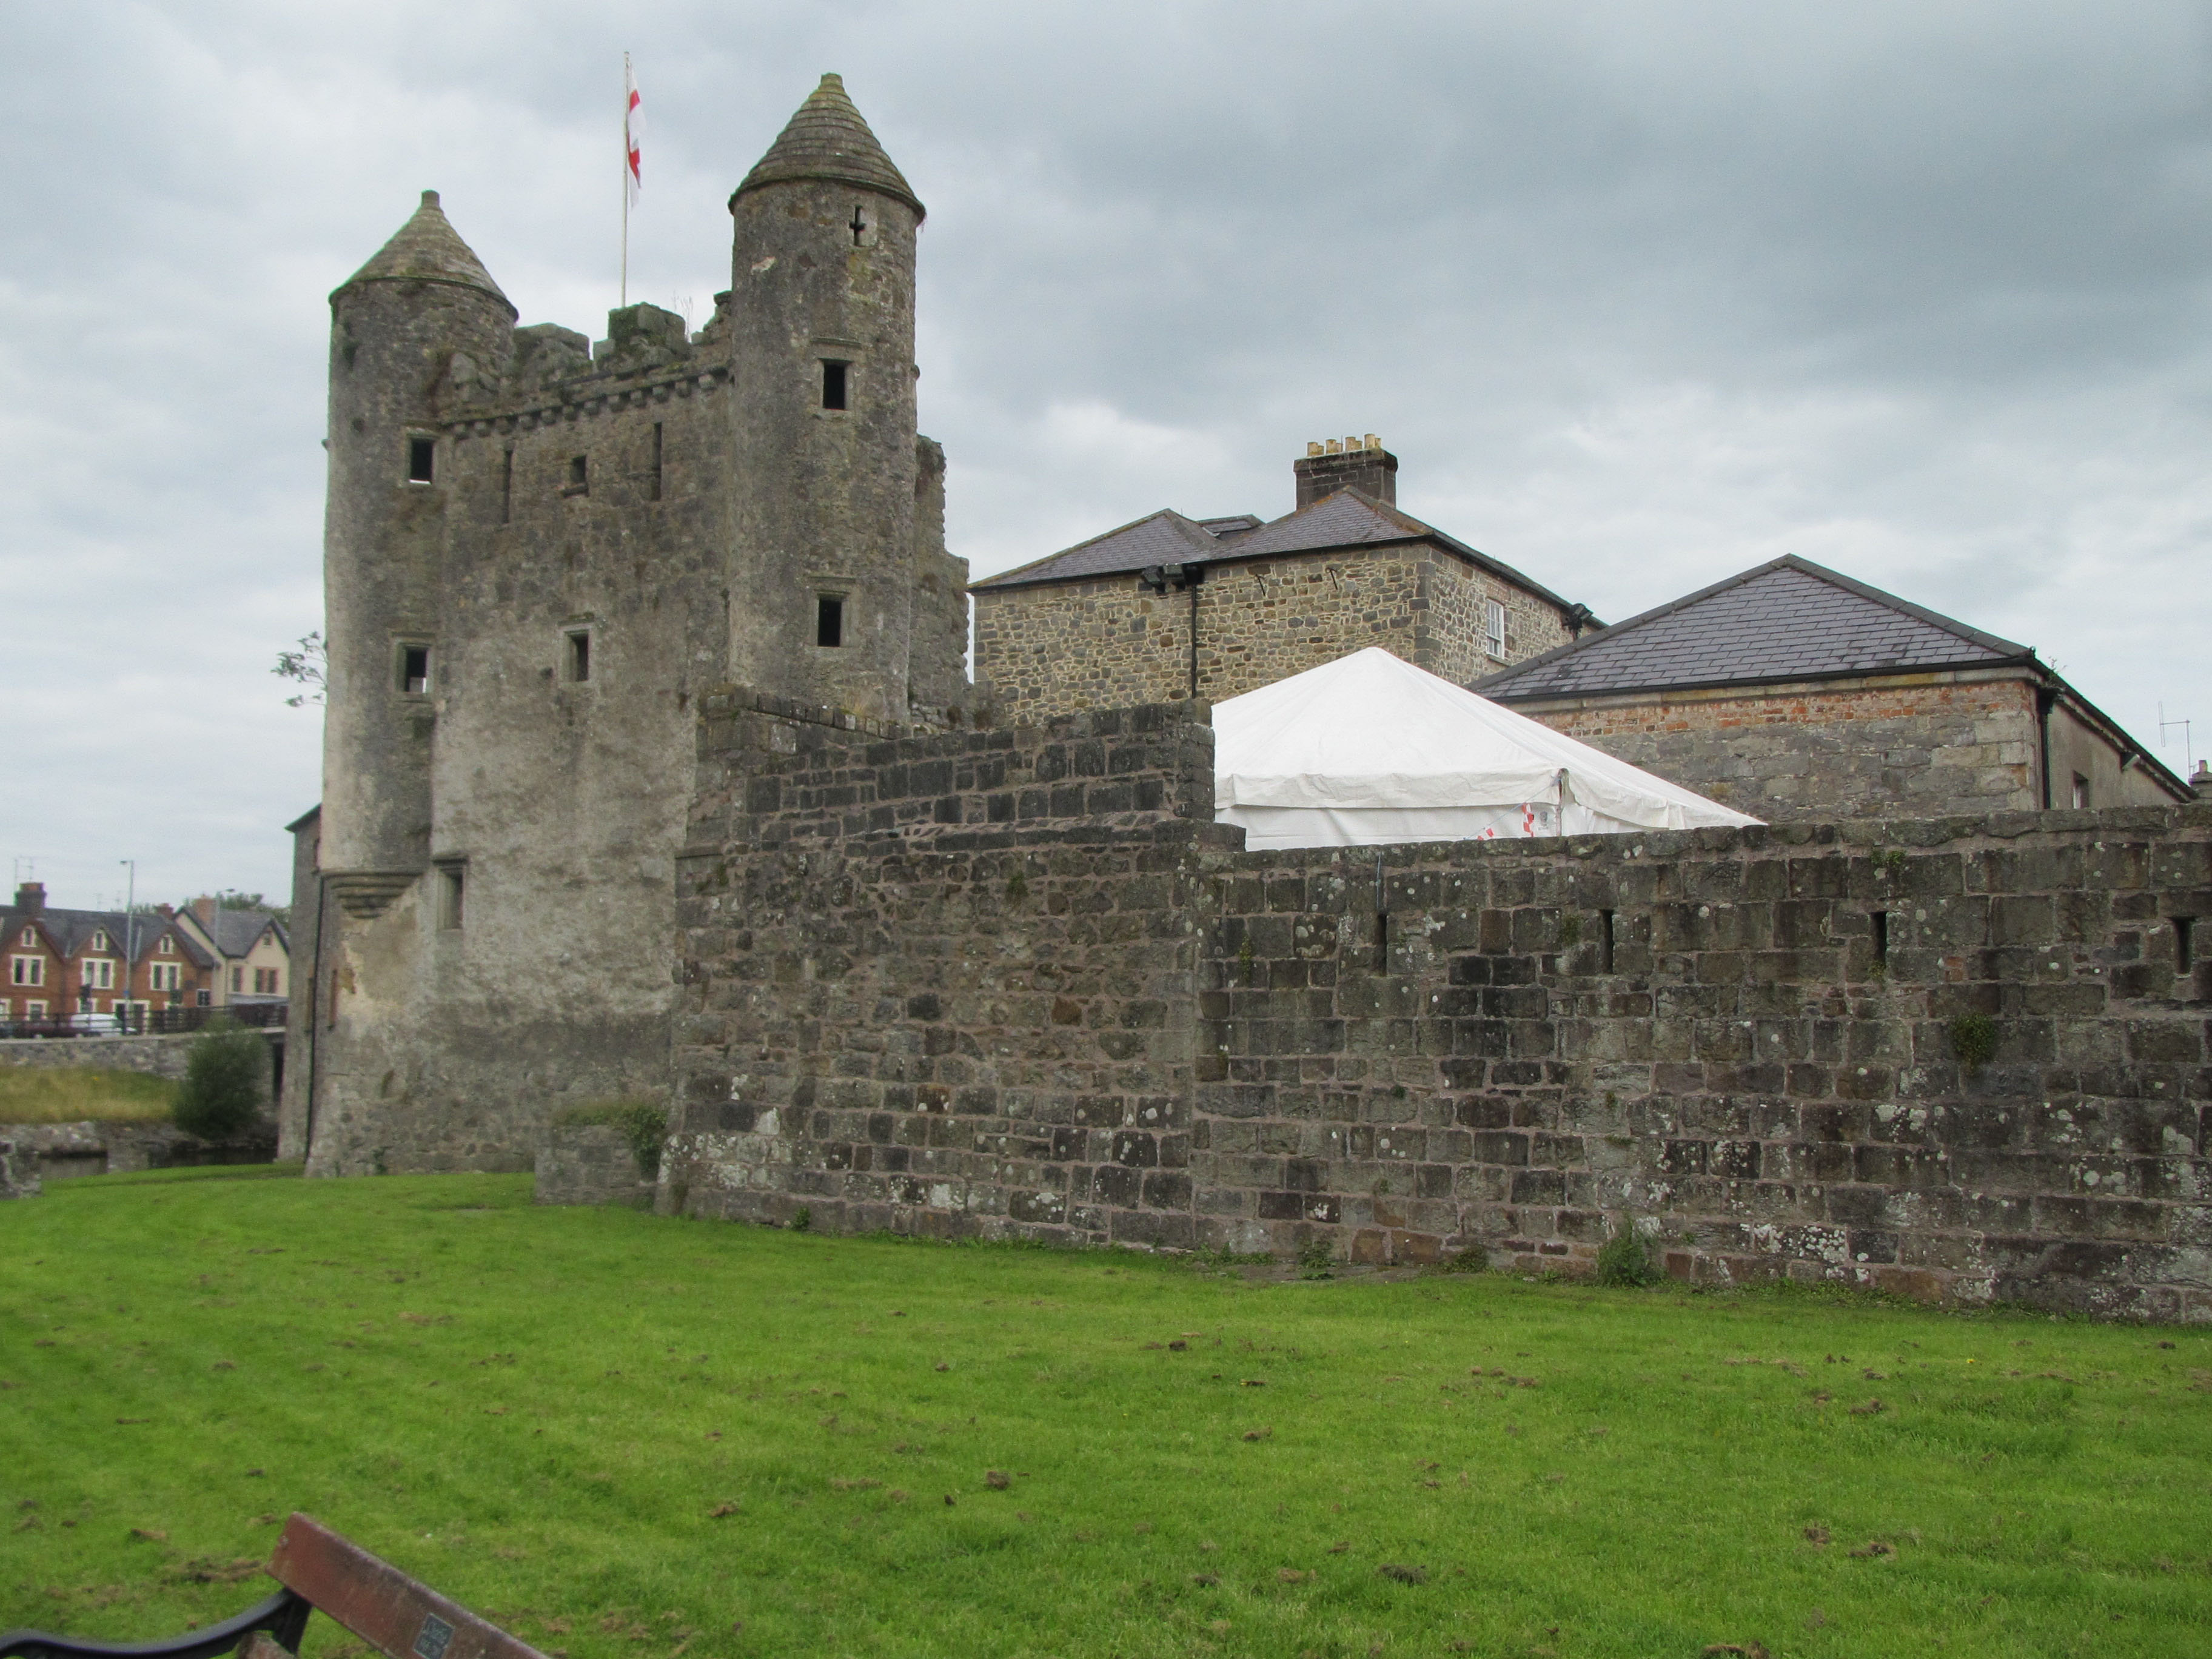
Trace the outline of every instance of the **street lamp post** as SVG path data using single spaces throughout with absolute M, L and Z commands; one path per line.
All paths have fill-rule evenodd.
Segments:
M 137 963 L 137 920 L 135 910 L 135 860 L 126 859 L 119 860 L 129 871 L 126 895 L 126 944 L 122 1030 L 128 1032 L 132 1010 L 131 977 Z

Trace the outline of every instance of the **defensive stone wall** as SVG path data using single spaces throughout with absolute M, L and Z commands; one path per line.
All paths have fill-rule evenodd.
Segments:
M 720 726 L 702 761 L 722 780 L 702 803 L 679 872 L 684 983 L 678 1023 L 678 1112 L 661 1183 L 666 1209 L 828 1227 L 1284 1252 L 1320 1241 L 1340 1258 L 1420 1262 L 1479 1244 L 1517 1269 L 1584 1270 L 1611 1227 L 1638 1225 L 1680 1279 L 1826 1278 L 1957 1302 L 2005 1297 L 2109 1314 L 2212 1320 L 2212 1168 L 2204 1161 L 2212 969 L 2196 962 L 2195 919 L 2212 915 L 2212 808 L 2185 808 L 1254 854 L 1197 809 L 1211 776 L 1209 732 L 1180 704 L 1026 730 L 866 742 L 749 713 Z M 1158 786 L 1158 807 L 1125 806 L 1115 781 Z M 1052 788 L 1081 788 L 1084 811 L 1052 811 Z

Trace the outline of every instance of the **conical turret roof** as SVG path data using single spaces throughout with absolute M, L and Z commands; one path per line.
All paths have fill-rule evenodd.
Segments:
M 846 93 L 840 75 L 829 73 L 798 110 L 778 138 L 732 194 L 732 204 L 747 191 L 771 183 L 802 179 L 829 179 L 858 185 L 899 198 L 913 207 L 919 219 L 926 210 Z
M 418 210 L 379 252 L 336 292 L 366 281 L 408 280 L 436 282 L 477 289 L 496 298 L 512 312 L 515 310 L 478 258 L 453 228 L 440 207 L 438 191 L 425 190 Z

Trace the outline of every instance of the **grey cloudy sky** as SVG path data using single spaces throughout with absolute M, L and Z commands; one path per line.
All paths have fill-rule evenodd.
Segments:
M 283 824 L 318 796 L 319 731 L 266 670 L 279 648 L 319 623 L 325 297 L 434 188 L 524 316 L 601 332 L 616 295 L 620 52 L 634 52 L 651 120 L 631 293 L 705 317 L 728 278 L 727 194 L 824 70 L 836 70 L 926 203 L 921 349 L 923 427 L 948 447 L 953 549 L 989 574 L 1167 504 L 1199 514 L 1287 510 L 1291 460 L 1310 437 L 1376 430 L 1401 459 L 1401 504 L 1613 620 L 1790 550 L 2034 647 L 2149 744 L 2161 700 L 2212 748 L 2212 585 L 2203 554 L 2212 511 L 2212 8 L 2186 3 L 132 3 L 0 4 L 0 847 L 72 903 L 119 892 L 121 858 L 138 859 L 142 895 L 289 884 Z

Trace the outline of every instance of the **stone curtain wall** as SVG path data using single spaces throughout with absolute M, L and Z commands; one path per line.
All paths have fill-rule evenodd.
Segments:
M 2212 1166 L 2206 1163 L 2208 965 L 2181 972 L 2174 917 L 2212 916 L 2212 809 L 1868 824 L 1391 849 L 1382 861 L 1388 926 L 1377 926 L 1372 859 L 1311 854 L 1219 860 L 1194 1118 L 1194 1176 L 1209 1239 L 1276 1250 L 1318 1235 L 1364 1261 L 1429 1261 L 1479 1239 L 1519 1270 L 1584 1267 L 1613 1224 L 1636 1217 L 1678 1278 L 1833 1277 L 1929 1298 L 2012 1298 L 2105 1312 L 2212 1319 Z
M 1610 1227 L 1632 1218 L 1684 1279 L 1825 1277 L 1959 1302 L 2006 1297 L 2106 1313 L 2212 1319 L 2212 1168 L 2204 1160 L 2212 968 L 2181 969 L 2181 918 L 2212 918 L 2212 808 L 2142 810 L 1387 849 L 1379 923 L 1374 850 L 1249 854 L 1193 811 L 992 818 L 989 765 L 1030 775 L 1086 751 L 1086 789 L 1139 745 L 1166 800 L 1199 801 L 1206 733 L 1170 709 L 1127 711 L 1042 730 L 862 743 L 754 715 L 720 731 L 726 787 L 705 804 L 682 867 L 685 983 L 678 1029 L 678 1121 L 662 1176 L 665 1208 L 830 1227 L 1286 1252 L 1318 1240 L 1340 1258 L 1420 1262 L 1480 1243 L 1516 1269 L 1585 1270 Z
M 1975 681 L 1929 675 L 1918 680 L 1862 688 L 1814 684 L 1764 689 L 1751 694 L 1719 690 L 1580 703 L 1513 702 L 1506 706 L 1656 775 L 1768 822 L 1828 821 L 1870 814 L 1934 817 L 2033 809 L 2040 805 L 2037 773 L 2039 739 L 2033 689 L 2021 678 Z
M 1232 845 L 1238 835 L 1211 825 L 1212 735 L 1187 704 L 1114 711 L 1012 731 L 842 744 L 823 726 L 793 722 L 749 693 L 732 693 L 704 735 L 706 791 L 679 872 L 685 981 L 676 1026 L 678 1099 L 662 1176 L 665 1206 L 693 1213 L 789 1223 L 804 1207 L 815 1225 L 851 1231 L 890 1227 L 951 1235 L 1006 1226 L 1063 1241 L 1191 1245 L 1196 1239 L 1188 1164 L 1201 925 L 1193 889 L 1200 848 Z

